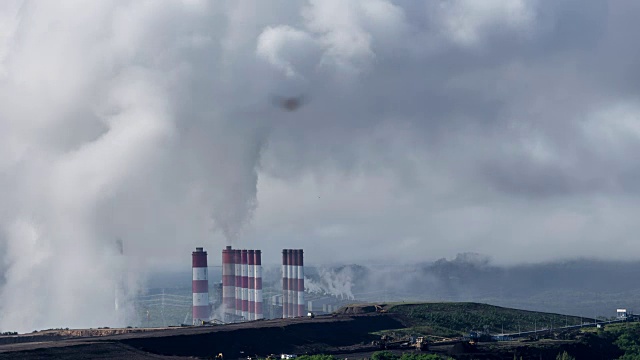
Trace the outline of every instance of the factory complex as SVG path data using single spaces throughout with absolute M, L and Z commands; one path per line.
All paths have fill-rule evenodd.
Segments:
M 209 285 L 207 253 L 202 247 L 197 247 L 192 254 L 192 292 L 193 300 L 192 311 L 193 325 L 203 325 L 214 322 L 219 323 L 231 323 L 264 319 L 261 250 L 233 249 L 230 245 L 222 250 L 222 278 L 216 292 L 222 296 L 217 302 L 209 298 Z M 281 309 L 281 318 L 293 318 L 307 315 L 304 290 L 304 262 L 302 249 L 283 249 L 282 254 L 282 294 L 272 296 L 269 311 L 269 317 L 273 318 L 278 311 L 274 311 L 273 307 Z

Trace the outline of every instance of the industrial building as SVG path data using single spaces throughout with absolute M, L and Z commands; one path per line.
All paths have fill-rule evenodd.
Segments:
M 264 318 L 263 299 L 261 250 L 234 249 L 230 246 L 226 246 L 222 251 L 222 282 L 214 284 L 213 296 L 210 300 L 208 275 L 207 252 L 200 246 L 192 253 L 192 268 L 193 272 L 192 285 L 193 304 L 192 315 L 194 325 L 199 325 L 213 321 L 234 322 L 257 320 Z M 303 249 L 283 249 L 282 254 L 282 294 L 274 296 L 267 309 L 269 317 L 281 317 L 285 318 L 306 316 L 307 311 L 330 312 L 334 309 L 330 301 L 314 299 L 310 303 L 305 302 L 304 267 Z M 219 306 L 221 310 L 216 317 L 219 320 L 212 320 L 213 309 Z
M 222 297 L 223 311 L 225 315 L 224 321 L 229 322 L 252 320 L 258 320 L 263 318 L 262 293 L 262 273 L 261 250 L 245 250 L 233 249 L 228 245 L 222 252 Z
M 283 309 L 282 314 L 283 318 L 297 317 L 306 315 L 305 309 L 304 290 L 304 272 L 303 249 L 284 249 L 282 252 L 282 289 L 283 293 L 282 304 Z

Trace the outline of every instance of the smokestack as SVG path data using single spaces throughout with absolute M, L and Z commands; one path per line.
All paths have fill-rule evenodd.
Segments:
M 228 245 L 222 252 L 223 258 L 223 303 L 225 307 L 225 313 L 234 315 L 231 321 L 237 321 L 236 316 L 242 316 L 246 320 L 263 319 L 262 300 L 262 285 L 261 250 L 243 250 L 233 249 Z
M 289 249 L 288 254 L 288 272 L 289 294 L 289 317 L 295 317 L 297 310 L 297 303 L 296 288 L 297 282 L 295 279 L 295 255 L 294 257 L 295 252 L 293 249 Z
M 283 248 L 282 255 L 282 280 L 283 298 L 282 302 L 283 310 L 283 318 L 289 317 L 289 296 L 288 290 L 289 292 L 288 271 L 288 250 Z
M 248 266 L 248 295 L 247 299 L 248 307 L 248 320 L 255 320 L 255 250 L 247 250 Z
M 290 255 L 290 260 L 291 274 L 290 278 L 291 288 L 290 294 L 291 298 L 290 309 L 291 317 L 298 317 L 297 308 L 297 255 L 295 254 L 298 252 L 294 249 L 290 249 L 289 253 Z
M 235 313 L 235 275 L 234 254 L 231 246 L 227 246 L 222 252 L 222 267 L 223 265 L 222 284 L 223 288 L 222 293 L 224 309 L 224 313 Z
M 210 313 L 208 287 L 207 253 L 201 247 L 197 247 L 196 251 L 192 252 L 192 269 L 193 277 L 192 283 L 193 305 L 192 311 L 193 325 L 202 324 L 202 321 L 209 321 L 210 317 Z
M 235 300 L 234 311 L 235 315 L 240 316 L 242 315 L 242 283 L 241 266 L 242 268 L 241 261 L 241 251 L 236 249 L 234 252 L 235 281 Z
M 263 309 L 262 280 L 261 255 L 261 250 L 255 250 L 255 319 L 263 319 Z
M 241 278 L 242 282 L 241 301 L 242 316 L 243 316 L 245 320 L 249 320 L 248 309 L 248 250 L 241 250 Z
M 283 318 L 304 316 L 305 312 L 304 309 L 305 305 L 304 294 L 304 272 L 303 249 L 283 249 L 282 254 L 282 264 L 283 308 Z
M 297 252 L 297 282 L 298 312 L 299 316 L 304 316 L 305 311 L 304 310 L 305 299 L 304 298 L 304 280 L 303 249 L 298 249 Z

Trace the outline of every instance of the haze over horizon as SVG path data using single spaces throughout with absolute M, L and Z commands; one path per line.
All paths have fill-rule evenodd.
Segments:
M 428 2 L 371 0 L 249 1 L 84 1 L 43 2 L 8 0 L 0 3 L 0 276 L 0 330 L 112 324 L 112 286 L 121 273 L 183 266 L 196 246 L 205 246 L 211 262 L 219 263 L 223 246 L 262 249 L 266 263 L 278 263 L 281 248 L 305 248 L 305 261 L 314 263 L 419 262 L 473 252 L 489 255 L 494 263 L 504 265 L 581 258 L 634 261 L 640 245 L 636 240 L 640 169 L 632 156 L 640 151 L 640 50 L 632 39 L 640 30 L 636 17 L 640 3 L 629 1 L 464 1 Z M 302 95 L 308 100 L 297 111 L 285 111 L 273 104 L 273 97 Z M 114 240 L 123 238 L 127 260 L 115 259 Z M 137 289 L 140 279 L 131 274 L 129 288 Z

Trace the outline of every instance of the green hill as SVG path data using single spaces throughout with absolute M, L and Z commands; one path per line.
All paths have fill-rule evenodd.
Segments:
M 361 304 L 344 307 L 338 311 L 347 314 L 359 314 L 381 312 L 390 314 L 397 317 L 406 325 L 406 329 L 399 329 L 399 331 L 416 333 L 425 335 L 456 336 L 466 334 L 470 331 L 488 331 L 493 334 L 498 333 L 509 333 L 530 331 L 536 329 L 561 327 L 567 325 L 577 325 L 583 322 L 594 321 L 590 319 L 582 319 L 578 317 L 514 309 L 478 303 L 464 302 L 435 302 L 431 303 L 397 303 L 372 305 L 374 304 Z

